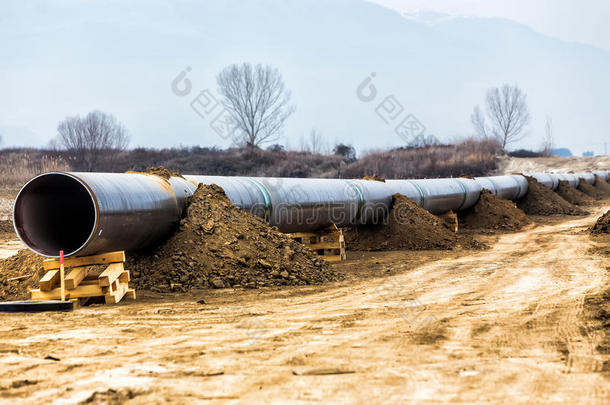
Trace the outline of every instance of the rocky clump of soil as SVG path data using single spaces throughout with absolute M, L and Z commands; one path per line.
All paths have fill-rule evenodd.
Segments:
M 592 234 L 610 234 L 610 211 L 607 211 L 606 213 L 599 218 L 594 226 L 590 230 Z
M 581 206 L 590 204 L 594 202 L 595 200 L 577 189 L 571 186 L 567 181 L 561 180 L 557 189 L 556 192 L 558 194 L 567 201 L 575 205 Z
M 378 174 L 374 174 L 372 175 L 365 176 L 361 179 L 364 180 L 366 180 L 384 182 L 385 184 L 385 178 L 383 178 L 376 175 Z
M 469 229 L 502 230 L 511 231 L 519 230 L 532 222 L 523 211 L 517 207 L 515 203 L 497 196 L 487 190 L 483 190 L 476 205 L 458 214 L 460 228 Z
M 596 175 L 595 174 L 596 183 L 595 181 L 594 187 L 600 191 L 606 199 L 610 197 L 610 184 L 602 178 Z
M 579 181 L 578 190 L 590 197 L 596 200 L 601 200 L 605 197 L 603 192 L 597 188 L 596 188 L 592 185 L 588 183 L 585 180 L 581 179 Z
M 588 213 L 565 200 L 561 196 L 537 181 L 535 178 L 527 176 L 528 184 L 528 193 L 517 202 L 517 206 L 528 215 L 539 215 L 543 216 L 556 215 L 585 215 Z
M 371 251 L 394 250 L 431 250 L 435 249 L 448 250 L 461 246 L 467 248 L 481 248 L 485 246 L 467 237 L 461 237 L 450 229 L 445 222 L 416 204 L 401 194 L 395 194 L 390 212 L 382 224 L 362 226 L 349 229 L 345 234 L 346 246 L 348 250 Z
M 149 251 L 128 254 L 127 268 L 131 270 L 132 282 L 135 288 L 164 292 L 171 290 L 181 291 L 197 288 L 222 288 L 235 287 L 254 288 L 266 286 L 319 284 L 340 278 L 325 261 L 304 246 L 269 226 L 260 219 L 233 205 L 220 187 L 200 185 L 189 201 L 187 215 L 180 223 L 175 233 L 159 246 Z
M 43 266 L 43 258 L 28 250 L 25 249 L 20 251 L 14 256 L 4 259 L 0 259 L 0 301 L 25 300 L 29 299 L 29 290 L 38 288 L 38 282 L 44 273 Z
M 168 180 L 172 177 L 183 177 L 181 173 L 175 172 L 162 166 L 157 166 L 159 167 L 151 167 L 147 168 L 146 173 L 149 174 L 156 175 L 165 179 Z

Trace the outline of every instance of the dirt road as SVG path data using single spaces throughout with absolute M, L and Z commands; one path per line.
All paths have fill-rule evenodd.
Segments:
M 464 253 L 448 252 L 397 252 L 360 254 L 340 267 L 347 272 L 377 275 L 373 277 L 353 276 L 340 283 L 318 287 L 253 290 L 218 290 L 186 295 L 145 295 L 135 303 L 84 308 L 68 314 L 0 315 L 0 401 L 13 404 L 17 399 L 32 403 L 50 402 L 65 403 L 114 401 L 136 403 L 382 403 L 391 404 L 452 402 L 473 403 L 506 402 L 515 403 L 556 402 L 579 403 L 608 403 L 610 399 L 608 356 L 598 354 L 599 332 L 591 333 L 583 313 L 584 296 L 599 292 L 606 282 L 610 260 L 590 249 L 595 244 L 584 230 L 601 214 L 601 208 L 589 217 L 567 220 L 546 220 L 546 224 L 518 233 L 500 236 L 490 250 Z
M 583 157 L 575 156 L 573 157 L 552 157 L 530 158 L 525 158 L 503 157 L 499 159 L 498 166 L 498 173 L 529 173 L 544 172 L 567 173 L 571 171 L 580 172 L 578 171 L 606 170 L 610 170 L 610 156 L 605 156 Z

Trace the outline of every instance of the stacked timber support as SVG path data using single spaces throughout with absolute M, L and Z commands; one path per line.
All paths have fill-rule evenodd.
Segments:
M 346 260 L 346 246 L 344 236 L 342 229 L 339 229 L 334 225 L 330 227 L 316 232 L 308 232 L 290 233 L 286 235 L 301 243 L 319 255 L 325 260 L 331 262 Z
M 135 289 L 129 288 L 130 274 L 124 267 L 125 253 L 121 251 L 91 256 L 77 257 L 69 257 L 65 259 L 64 264 L 66 270 L 64 278 L 65 296 L 67 300 L 79 301 L 81 304 L 92 297 L 102 297 L 106 304 L 118 303 L 125 297 L 135 300 L 136 296 Z M 56 300 L 62 297 L 60 274 L 61 262 L 57 259 L 50 259 L 43 262 L 45 274 L 39 281 L 39 288 L 30 291 L 30 300 Z

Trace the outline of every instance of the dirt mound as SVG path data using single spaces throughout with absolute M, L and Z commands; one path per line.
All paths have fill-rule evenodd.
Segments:
M 610 211 L 608 211 L 598 219 L 596 223 L 591 229 L 591 233 L 594 234 L 606 234 L 610 233 Z
M 442 220 L 419 206 L 401 194 L 395 194 L 389 215 L 383 224 L 357 227 L 347 230 L 345 235 L 346 245 L 349 250 L 369 251 L 392 250 L 429 250 L 436 249 L 447 250 L 462 246 L 468 248 L 479 248 L 485 246 L 469 238 L 462 238 L 448 228 Z
M 157 166 L 159 167 L 151 167 L 147 168 L 146 173 L 156 175 L 166 179 L 168 179 L 172 177 L 182 177 L 182 173 L 175 172 L 162 166 Z
M 167 180 L 173 177 L 183 177 L 181 173 L 173 171 L 162 166 L 156 167 L 149 167 L 145 172 L 131 171 L 125 173 L 145 174 L 149 174 L 158 176 L 163 178 Z
M 581 179 L 579 181 L 578 190 L 592 198 L 596 200 L 600 200 L 604 198 L 604 193 L 600 190 L 596 188 L 592 185 L 588 183 L 585 180 Z
M 487 190 L 482 190 L 479 200 L 475 206 L 458 214 L 460 227 L 467 229 L 509 230 L 510 231 L 518 230 L 531 223 L 531 221 L 523 211 L 518 208 L 514 202 L 499 197 Z
M 596 175 L 595 174 L 596 181 L 594 185 L 594 187 L 600 191 L 604 196 L 606 198 L 610 198 L 610 184 L 602 178 Z
M 29 289 L 38 288 L 38 281 L 44 272 L 42 263 L 43 258 L 28 250 L 25 249 L 20 251 L 14 256 L 4 259 L 0 259 L 0 301 L 23 300 L 29 299 Z
M 186 218 L 181 221 L 179 227 L 169 239 L 151 251 L 128 255 L 128 267 L 131 271 L 133 285 L 137 288 L 158 291 L 167 291 L 169 287 L 177 292 L 194 288 L 213 288 L 236 287 L 254 288 L 264 286 L 318 284 L 340 278 L 327 263 L 301 244 L 270 227 L 260 219 L 233 205 L 220 187 L 200 185 L 189 201 Z
M 595 200 L 577 189 L 571 186 L 567 181 L 561 180 L 557 189 L 556 192 L 558 194 L 567 201 L 572 204 L 581 206 L 593 203 Z
M 375 174 L 371 175 L 373 176 L 365 176 L 360 180 L 366 180 L 384 182 L 385 184 L 385 178 L 380 177 Z
M 0 234 L 14 233 L 14 229 L 13 224 L 11 220 L 0 220 Z
M 528 193 L 517 202 L 517 206 L 528 215 L 540 215 L 544 216 L 555 215 L 586 215 L 587 212 L 575 206 L 550 189 L 545 186 L 532 177 L 526 176 L 528 183 Z

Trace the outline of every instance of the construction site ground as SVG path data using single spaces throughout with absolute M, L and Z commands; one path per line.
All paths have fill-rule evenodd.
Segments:
M 140 292 L 136 302 L 85 307 L 70 313 L 0 314 L 0 403 L 49 403 L 324 403 L 434 403 L 444 401 L 461 403 L 524 402 L 608 403 L 610 399 L 610 351 L 598 350 L 609 343 L 598 318 L 591 316 L 587 297 L 597 296 L 608 288 L 608 239 L 592 238 L 587 230 L 610 206 L 608 200 L 589 208 L 592 214 L 585 217 L 535 217 L 536 224 L 518 232 L 477 236 L 492 248 L 487 250 L 351 252 L 348 261 L 333 266 L 346 275 L 346 280 L 320 286 L 206 290 L 180 294 Z M 20 247 L 13 239 L 0 242 L 0 256 L 5 257 Z

